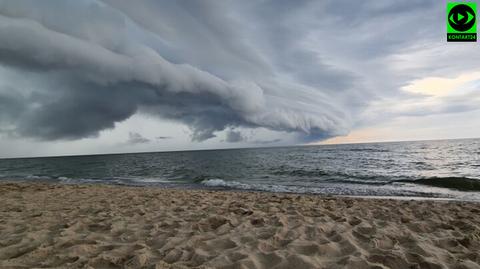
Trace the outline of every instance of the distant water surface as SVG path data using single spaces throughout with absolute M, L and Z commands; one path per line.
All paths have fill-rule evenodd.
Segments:
M 335 145 L 221 150 L 102 155 L 39 158 L 0 159 L 0 179 L 37 181 L 42 180 L 65 183 L 101 183 L 125 185 L 173 187 L 187 188 L 228 189 L 340 195 L 422 197 L 449 198 L 480 201 L 480 139 L 453 140 Z

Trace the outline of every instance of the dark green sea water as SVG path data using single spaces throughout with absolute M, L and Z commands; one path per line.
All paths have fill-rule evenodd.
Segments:
M 128 154 L 13 159 L 0 159 L 0 179 L 41 181 L 42 180 L 66 183 L 104 183 L 111 184 L 192 188 L 230 189 L 321 194 L 451 198 L 465 200 L 480 200 L 480 139 L 459 140 L 333 145 L 246 149 L 195 151 Z

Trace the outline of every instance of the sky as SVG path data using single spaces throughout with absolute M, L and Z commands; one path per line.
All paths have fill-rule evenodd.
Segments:
M 232 1 L 200 0 L 196 1 L 126 0 L 0 0 L 0 157 L 64 155 L 291 145 L 480 137 L 480 48 L 478 43 L 446 43 L 445 2 L 436 0 L 380 1 L 272 0 Z

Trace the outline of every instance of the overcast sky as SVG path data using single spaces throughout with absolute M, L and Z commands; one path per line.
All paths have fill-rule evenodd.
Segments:
M 275 0 L 241 1 L 78 0 L 0 0 L 0 157 L 57 155 L 283 145 L 476 137 L 480 137 L 480 47 L 478 43 L 446 43 L 445 2 L 436 0 L 308 1 Z

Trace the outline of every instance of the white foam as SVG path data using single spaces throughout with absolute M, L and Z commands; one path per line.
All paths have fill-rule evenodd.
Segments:
M 295 193 L 306 193 L 314 191 L 312 188 L 305 188 L 297 186 L 272 185 L 270 184 L 251 184 L 243 183 L 236 181 L 226 181 L 222 179 L 208 179 L 202 181 L 201 184 L 210 187 L 220 187 L 236 189 L 249 190 L 263 191 L 272 192 Z
M 122 180 L 124 179 L 128 181 L 132 181 L 138 183 L 170 183 L 172 182 L 164 179 L 156 178 L 136 178 L 130 177 L 132 178 L 118 178 L 116 179 Z
M 216 178 L 218 179 L 211 179 L 203 180 L 201 184 L 208 187 L 217 187 L 243 190 L 260 191 L 270 192 L 287 193 L 319 194 L 348 195 L 365 195 L 369 196 L 373 195 L 386 196 L 401 196 L 402 194 L 407 197 L 416 196 L 428 196 L 429 192 L 423 193 L 417 190 L 409 189 L 404 189 L 400 191 L 392 186 L 384 187 L 386 186 L 379 186 L 365 185 L 361 188 L 357 185 L 352 184 L 336 183 L 323 184 L 322 186 L 313 187 L 313 186 L 276 185 L 272 184 L 263 184 L 255 183 L 249 184 L 236 181 L 229 181 Z M 449 198 L 448 196 L 444 198 Z
M 47 180 L 52 179 L 51 177 L 47 176 L 40 176 L 32 175 L 28 175 L 24 178 L 29 179 L 34 179 L 43 180 Z
M 249 184 L 246 184 L 235 181 L 227 181 L 220 179 L 206 179 L 208 180 L 204 180 L 200 183 L 206 186 L 215 187 L 238 187 L 249 188 Z

